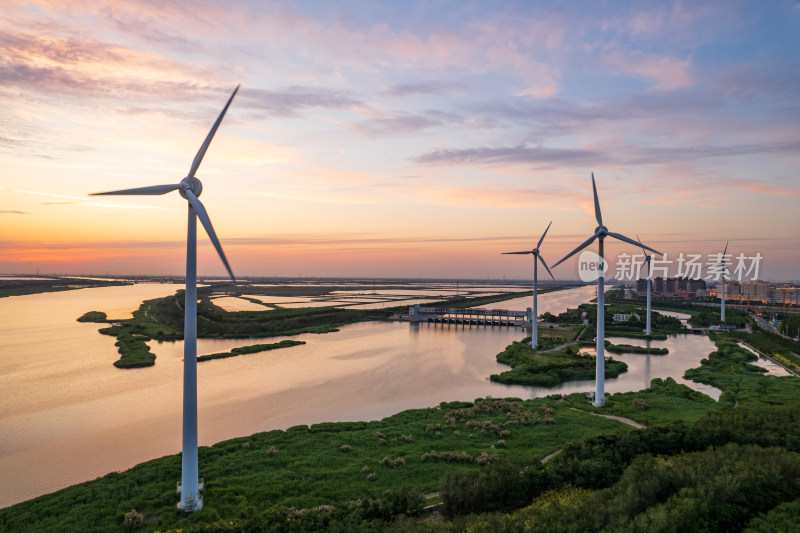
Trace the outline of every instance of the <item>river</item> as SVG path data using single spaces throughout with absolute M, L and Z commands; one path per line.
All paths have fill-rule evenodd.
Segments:
M 182 342 L 150 344 L 158 357 L 155 367 L 121 371 L 111 365 L 117 357 L 114 338 L 98 334 L 99 324 L 79 323 L 75 319 L 88 310 L 105 311 L 112 318 L 128 318 L 143 300 L 172 294 L 179 285 L 137 285 L 95 288 L 0 299 L 0 388 L 3 392 L 0 413 L 0 506 L 6 506 L 114 471 L 124 470 L 140 462 L 181 451 Z M 530 397 L 548 394 L 554 390 L 501 385 L 488 381 L 488 376 L 508 368 L 496 362 L 495 355 L 524 332 L 516 328 L 372 322 L 344 326 L 336 334 L 295 336 L 307 345 L 199 364 L 199 439 L 201 446 L 256 432 L 318 422 L 378 419 L 405 409 L 438 405 L 441 401 L 470 400 L 488 395 Z M 714 349 L 706 337 L 685 336 L 693 340 L 685 351 L 688 357 L 649 357 L 650 363 L 607 382 L 607 391 L 642 389 L 652 377 L 672 375 L 677 378 Z M 595 289 L 590 286 L 539 295 L 539 311 L 557 314 L 594 297 Z M 212 353 L 259 342 L 255 340 L 198 340 L 198 354 Z M 530 306 L 530 298 L 501 302 L 497 307 L 522 310 Z M 569 390 L 592 390 L 593 382 L 571 384 Z

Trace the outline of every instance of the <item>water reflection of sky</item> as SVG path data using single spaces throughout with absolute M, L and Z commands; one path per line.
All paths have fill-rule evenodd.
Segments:
M 780 365 L 762 356 L 751 349 L 747 346 L 740 343 L 740 346 L 744 349 L 758 356 L 758 360 L 754 361 L 750 363 L 767 370 L 767 375 L 780 376 L 790 376 L 792 374 Z
M 666 355 L 630 354 L 613 354 L 606 352 L 606 356 L 628 364 L 628 371 L 613 379 L 606 379 L 605 390 L 609 393 L 634 391 L 648 388 L 651 379 L 671 377 L 678 382 L 718 400 L 721 394 L 720 390 L 712 386 L 684 379 L 683 374 L 686 369 L 698 367 L 702 359 L 715 350 L 715 346 L 706 335 L 670 335 L 667 340 L 660 341 L 656 340 L 648 341 L 619 337 L 609 337 L 605 339 L 615 344 L 627 344 L 657 348 L 667 348 L 670 352 Z M 595 348 L 584 348 L 581 353 L 595 354 Z M 594 381 L 591 382 L 590 389 L 594 389 Z

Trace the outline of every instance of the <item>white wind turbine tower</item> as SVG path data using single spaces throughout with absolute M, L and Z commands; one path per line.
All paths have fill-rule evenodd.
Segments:
M 540 260 L 553 280 L 554 278 L 544 259 L 540 254 L 539 249 L 552 222 L 548 226 L 538 242 L 537 246 L 532 250 L 528 251 L 510 252 L 502 253 L 505 254 L 530 254 L 534 256 L 533 300 L 532 317 L 531 316 L 532 328 L 531 348 L 536 349 L 538 346 L 538 316 L 537 303 L 538 281 L 538 261 Z
M 729 241 L 727 241 L 724 251 L 721 258 L 722 276 L 721 306 L 721 324 L 725 324 L 725 277 L 726 267 L 725 258 Z
M 609 236 L 636 246 L 640 246 L 655 253 L 661 253 L 620 234 L 609 232 L 603 223 L 594 177 L 592 172 L 592 180 L 594 199 L 595 214 L 598 225 L 593 235 L 583 243 L 555 264 L 554 268 L 567 259 L 588 246 L 597 239 L 599 243 L 599 252 L 600 264 L 598 270 L 597 319 L 596 356 L 596 388 L 594 405 L 599 407 L 605 404 L 604 391 L 604 283 L 604 238 Z
M 200 220 L 231 278 L 235 282 L 234 276 L 217 237 L 205 208 L 198 198 L 202 191 L 202 184 L 195 175 L 212 140 L 226 112 L 238 90 L 238 85 L 224 107 L 192 162 L 188 175 L 177 184 L 171 185 L 160 185 L 99 193 L 93 195 L 162 195 L 175 190 L 188 202 L 188 219 L 184 315 L 185 313 L 184 339 L 183 409 L 181 502 L 177 505 L 185 511 L 196 511 L 202 508 L 203 502 L 199 492 L 200 488 L 198 472 L 197 357 L 197 301 L 196 278 L 196 249 L 197 217 Z
M 652 277 L 651 260 L 653 255 L 648 255 L 643 245 L 641 245 L 641 241 L 637 233 L 637 238 L 643 251 L 645 256 L 645 260 L 639 272 L 641 275 L 641 270 L 647 265 L 647 305 L 646 326 L 645 335 L 651 335 L 651 299 Z

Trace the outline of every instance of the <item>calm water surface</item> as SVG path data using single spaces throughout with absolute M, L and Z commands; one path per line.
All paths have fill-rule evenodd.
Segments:
M 156 367 L 120 371 L 111 365 L 117 357 L 114 338 L 98 334 L 99 325 L 75 322 L 77 317 L 89 310 L 105 311 L 114 318 L 128 318 L 143 300 L 172 294 L 180 285 L 137 285 L 124 287 L 107 287 L 0 299 L 0 481 L 0 506 L 5 506 L 150 459 L 180 452 L 181 428 L 182 343 L 150 343 L 158 357 Z M 199 364 L 199 439 L 202 446 L 255 432 L 325 421 L 378 419 L 405 409 L 437 405 L 441 401 L 470 400 L 487 395 L 529 397 L 550 394 L 554 390 L 506 386 L 489 382 L 487 377 L 508 368 L 497 363 L 494 356 L 512 341 L 525 336 L 521 329 L 397 323 L 362 323 L 343 327 L 337 334 L 297 336 L 308 344 L 258 355 L 249 355 Z M 638 356 L 642 364 L 606 386 L 609 391 L 645 388 L 651 377 L 678 376 L 714 349 L 704 336 L 679 336 L 664 343 L 690 339 L 685 347 L 691 358 Z M 539 310 L 557 314 L 595 296 L 594 286 L 540 295 Z M 212 353 L 259 342 L 255 340 L 198 340 L 199 354 Z M 498 307 L 521 310 L 530 306 L 530 298 L 503 302 Z M 591 390 L 594 382 L 573 384 L 559 391 Z

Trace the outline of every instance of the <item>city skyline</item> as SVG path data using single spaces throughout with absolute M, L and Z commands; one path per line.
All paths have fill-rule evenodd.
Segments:
M 415 3 L 411 4 L 239 3 L 225 11 L 213 3 L 10 2 L 0 20 L 0 104 L 5 118 L 0 129 L 0 272 L 181 274 L 186 244 L 180 228 L 184 213 L 167 199 L 89 198 L 90 192 L 148 185 L 188 172 L 186 154 L 196 150 L 220 104 L 239 82 L 243 86 L 200 171 L 218 234 L 236 276 L 530 278 L 530 264 L 503 260 L 501 251 L 530 244 L 549 220 L 554 222 L 542 251 L 548 258 L 566 254 L 594 227 L 592 199 L 584 191 L 594 170 L 607 224 L 624 235 L 636 230 L 644 241 L 675 260 L 680 253 L 709 256 L 730 240 L 730 254 L 761 255 L 759 280 L 800 279 L 800 181 L 800 60 L 796 56 L 800 3 L 786 1 L 762 5 L 730 2 L 619 4 Z M 210 242 L 198 241 L 198 273 L 206 277 L 225 273 Z M 557 279 L 578 279 L 577 264 L 572 261 L 553 271 Z M 637 253 L 635 246 L 608 243 L 607 257 Z

